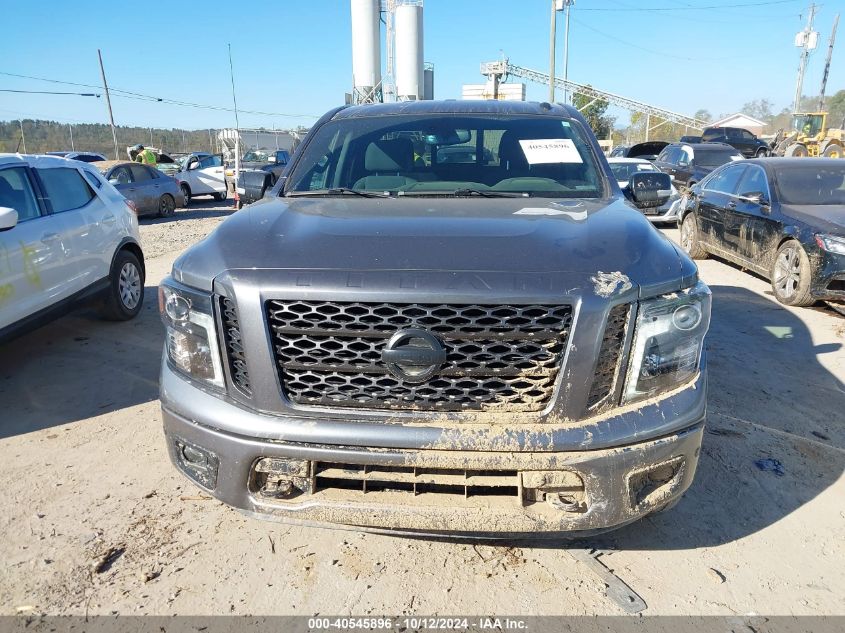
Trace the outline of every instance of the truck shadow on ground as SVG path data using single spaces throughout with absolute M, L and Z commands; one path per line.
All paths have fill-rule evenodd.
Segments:
M 41 328 L 0 346 L 0 439 L 89 418 L 158 399 L 158 376 L 164 333 L 157 310 L 157 287 L 147 285 L 142 312 L 129 322 L 112 322 L 101 320 L 93 307 L 81 308 Z

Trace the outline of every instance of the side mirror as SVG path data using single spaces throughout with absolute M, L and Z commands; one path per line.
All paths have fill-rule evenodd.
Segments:
M 18 213 L 15 209 L 7 207 L 0 207 L 0 231 L 10 230 L 16 226 L 18 221 Z
M 121 184 L 118 178 L 114 177 L 108 179 L 108 182 L 113 185 L 117 185 Z
M 669 200 L 672 192 L 671 180 L 668 174 L 656 172 L 636 172 L 630 177 L 628 186 L 624 190 L 625 195 L 639 208 L 659 207 Z
M 199 167 L 199 163 L 198 161 L 194 161 L 188 164 L 187 170 L 194 170 L 198 168 Z

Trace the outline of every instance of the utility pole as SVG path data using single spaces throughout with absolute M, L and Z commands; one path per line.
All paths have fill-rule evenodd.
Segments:
M 152 127 L 149 128 L 150 136 L 150 146 L 153 146 L 153 132 Z
M 818 34 L 812 30 L 816 9 L 816 4 L 811 4 L 809 8 L 809 12 L 807 25 L 804 30 L 797 34 L 795 40 L 795 45 L 802 48 L 795 94 L 793 105 L 793 113 L 797 113 L 801 108 L 801 101 L 803 86 L 803 81 L 807 63 L 810 53 L 816 47 Z
M 835 17 L 828 48 L 821 86 L 818 110 L 820 111 L 824 111 L 826 86 L 829 74 L 830 65 L 834 46 L 836 33 L 840 16 L 838 13 Z
M 235 148 L 234 195 L 236 209 L 239 205 L 239 188 L 241 150 L 240 145 L 240 134 L 238 113 L 236 97 L 235 84 L 232 59 L 231 50 L 231 45 L 229 42 L 228 50 L 230 69 L 230 77 L 231 81 L 234 111 L 236 127 Z
M 73 151 L 75 150 L 74 143 L 72 127 L 72 124 L 68 124 L 69 131 L 70 135 L 71 150 Z
M 549 92 L 548 103 L 554 103 L 555 99 L 555 56 L 556 34 L 556 22 L 557 0 L 551 0 L 550 34 L 549 55 L 550 55 L 549 62 L 549 79 Z
M 565 25 L 564 48 L 564 81 L 568 83 L 569 30 L 570 18 L 570 7 L 574 4 L 574 0 L 563 0 L 565 15 Z M 568 85 L 564 84 L 564 103 L 568 103 Z
M 100 49 L 98 49 L 98 54 L 100 69 L 103 82 L 110 122 L 113 139 L 115 155 L 115 160 L 119 160 L 118 148 L 113 113 L 110 100 L 110 96 Z
M 26 154 L 27 152 L 25 140 L 24 130 L 21 119 L 19 119 L 19 124 L 21 133 L 21 137 L 18 148 L 19 148 L 22 142 L 24 152 L 22 153 Z

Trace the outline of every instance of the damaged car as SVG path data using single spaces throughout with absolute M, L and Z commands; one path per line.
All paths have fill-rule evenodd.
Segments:
M 670 194 L 669 177 L 661 173 L 634 173 L 623 195 L 586 121 L 574 108 L 560 104 L 486 101 L 423 101 L 339 107 L 327 113 L 311 129 L 271 193 L 226 220 L 208 238 L 181 254 L 159 288 L 160 310 L 166 332 L 160 386 L 164 432 L 171 461 L 186 477 L 218 499 L 253 517 L 397 533 L 457 536 L 582 535 L 621 526 L 674 505 L 693 480 L 703 435 L 706 394 L 704 339 L 709 325 L 711 297 L 692 260 L 625 200 L 643 207 L 664 205 Z M 477 147 L 468 161 L 438 161 L 446 147 Z
M 679 218 L 682 246 L 693 258 L 702 259 L 711 253 L 770 279 L 774 296 L 782 305 L 809 306 L 821 300 L 845 304 L 845 162 L 837 159 L 815 158 L 764 158 L 729 164 L 715 171 L 690 191 Z

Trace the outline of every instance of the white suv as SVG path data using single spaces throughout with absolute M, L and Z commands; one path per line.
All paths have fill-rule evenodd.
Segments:
M 101 299 L 104 317 L 113 320 L 129 320 L 138 314 L 143 303 L 145 270 L 136 214 L 128 201 L 93 168 L 87 164 L 58 157 L 0 154 L 0 341 L 37 327 L 83 300 Z

